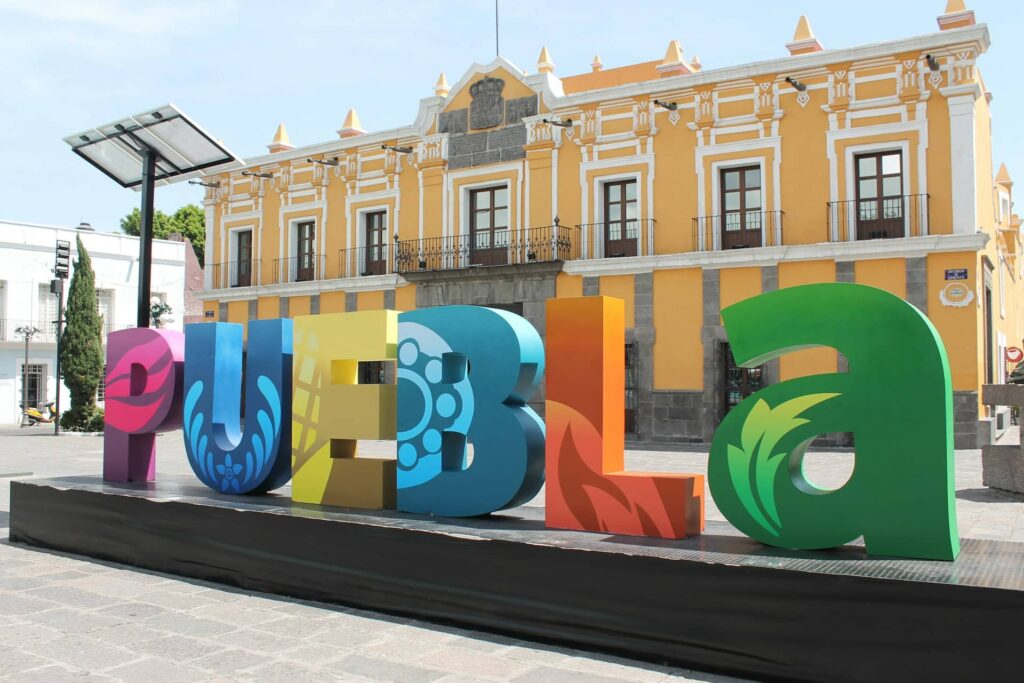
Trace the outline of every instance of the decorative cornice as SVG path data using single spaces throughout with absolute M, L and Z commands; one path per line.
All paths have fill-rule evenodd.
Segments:
M 575 275 L 594 276 L 645 273 L 657 270 L 699 267 L 706 269 L 741 267 L 772 266 L 784 262 L 819 260 L 849 261 L 866 259 L 919 257 L 938 252 L 980 251 L 991 237 L 987 233 L 980 232 L 972 235 L 933 235 L 917 237 L 755 248 L 751 249 L 710 251 L 608 259 L 595 259 L 565 262 L 564 273 Z
M 237 287 L 205 290 L 196 294 L 199 299 L 205 301 L 210 300 L 227 301 L 250 300 L 265 296 L 306 296 L 341 291 L 348 292 L 388 290 L 404 286 L 409 283 L 396 273 L 385 275 L 374 275 L 254 286 L 248 287 Z

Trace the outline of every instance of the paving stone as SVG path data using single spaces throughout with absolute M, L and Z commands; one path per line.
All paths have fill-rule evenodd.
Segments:
M 547 666 L 541 666 L 533 669 L 510 680 L 519 683 L 590 683 L 617 682 L 623 679 L 573 671 Z
M 127 620 L 143 620 L 163 614 L 167 614 L 167 610 L 161 607 L 147 603 L 137 602 L 120 602 L 95 611 L 97 614 L 101 614 Z
M 43 588 L 35 589 L 24 594 L 66 605 L 70 604 L 80 608 L 93 609 L 104 607 L 120 601 L 115 598 L 84 590 L 68 585 L 51 585 Z
M 21 650 L 22 646 L 19 642 L 19 650 L 5 649 L 0 652 L 0 675 L 14 674 L 41 667 L 47 664 L 48 660 L 44 658 Z
M 92 671 L 101 671 L 134 658 L 129 652 L 120 648 L 111 647 L 77 635 L 63 635 L 61 637 L 45 643 L 31 645 L 24 647 L 25 651 L 64 666 Z
M 25 615 L 26 619 L 65 633 L 83 633 L 112 626 L 120 623 L 117 618 L 76 609 L 57 608 L 30 615 Z
M 168 613 L 147 620 L 146 627 L 194 637 L 207 637 L 216 636 L 236 630 L 236 627 L 226 623 L 209 619 L 196 618 L 190 614 L 182 614 Z
M 241 672 L 234 677 L 241 681 L 256 681 L 260 683 L 323 683 L 324 681 L 345 680 L 342 676 L 326 671 L 299 666 L 293 663 L 276 662 L 266 666 Z
M 530 668 L 523 661 L 505 660 L 459 646 L 447 645 L 428 655 L 417 659 L 416 663 L 433 667 L 449 672 L 496 677 L 507 677 Z
M 209 680 L 200 670 L 185 666 L 176 661 L 171 661 L 154 657 L 147 657 L 109 670 L 107 674 L 117 680 L 135 683 L 142 681 L 146 683 L 190 683 Z
M 89 683 L 118 680 L 103 674 L 95 674 L 84 670 L 67 668 L 57 665 L 51 665 L 40 668 L 18 673 L 14 678 L 19 683 L 79 683 L 84 681 Z
M 445 671 L 416 665 L 369 657 L 358 654 L 353 654 L 338 661 L 332 669 L 339 673 L 360 675 L 371 680 L 399 683 L 426 683 L 438 680 L 446 675 Z
M 214 641 L 199 640 L 178 635 L 170 635 L 151 640 L 145 640 L 131 645 L 131 650 L 145 653 L 159 657 L 165 657 L 179 662 L 202 658 L 228 648 L 230 644 L 222 644 L 220 640 Z
M 57 607 L 57 604 L 47 600 L 43 600 L 36 597 L 12 593 L 0 593 L 0 613 L 8 615 L 21 615 L 39 612 Z
M 265 666 L 272 661 L 270 657 L 252 651 L 235 648 L 229 648 L 190 662 L 191 666 L 226 676 L 235 676 L 247 669 Z

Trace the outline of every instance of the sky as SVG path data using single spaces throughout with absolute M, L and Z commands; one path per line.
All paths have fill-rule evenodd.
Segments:
M 161 0 L 0 0 L 0 220 L 72 226 L 87 220 L 98 230 L 117 231 L 120 218 L 140 204 L 138 193 L 124 189 L 72 153 L 62 138 L 172 101 L 243 159 L 264 154 L 278 124 L 284 121 L 293 144 L 300 146 L 334 140 L 349 108 L 355 106 L 365 129 L 372 131 L 412 124 L 421 98 L 431 96 L 440 71 L 454 85 L 474 62 L 489 63 L 495 55 L 494 0 L 383 0 L 354 2 L 337 0 Z M 706 70 L 782 57 L 801 14 L 807 14 L 815 34 L 828 50 L 936 32 L 946 0 L 861 0 L 857 2 L 734 0 L 726 4 L 684 0 L 500 0 L 501 55 L 532 73 L 542 46 L 547 45 L 559 76 L 588 72 L 594 55 L 599 54 L 606 68 L 662 58 L 669 41 L 678 38 L 688 58 L 698 54 Z M 978 61 L 992 100 L 995 164 L 1005 161 L 1012 175 L 1024 175 L 1024 126 L 1017 122 L 1024 100 L 1012 37 L 1024 35 L 1024 16 L 1010 0 L 967 0 L 979 22 L 988 24 L 993 47 Z M 202 189 L 182 183 L 157 189 L 156 207 L 168 213 L 189 202 L 201 203 Z

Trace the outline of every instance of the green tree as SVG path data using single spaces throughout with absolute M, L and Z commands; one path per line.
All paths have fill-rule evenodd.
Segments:
M 79 237 L 77 241 L 78 254 L 69 290 L 65 315 L 66 323 L 61 340 L 61 353 L 62 373 L 71 395 L 71 408 L 60 421 L 68 429 L 82 429 L 89 423 L 96 411 L 95 399 L 103 370 L 103 341 L 102 336 L 103 322 L 99 314 L 95 286 L 95 275 L 91 265 L 91 260 Z
M 153 237 L 163 239 L 174 233 L 179 233 L 188 238 L 192 245 L 200 264 L 204 264 L 205 238 L 205 214 L 201 207 L 195 204 L 190 204 L 180 207 L 173 215 L 168 215 L 159 210 L 155 210 L 153 222 Z M 129 235 L 136 236 L 140 235 L 141 213 L 139 208 L 134 208 L 132 212 L 123 217 L 120 222 L 122 232 Z

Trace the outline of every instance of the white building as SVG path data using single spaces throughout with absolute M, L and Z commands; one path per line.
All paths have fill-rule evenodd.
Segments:
M 76 239 L 79 235 L 92 260 L 100 311 L 103 317 L 106 332 L 136 326 L 139 238 L 116 233 L 95 232 L 85 224 L 78 229 L 0 221 L 0 425 L 20 424 L 23 395 L 23 378 L 27 378 L 27 397 L 30 404 L 40 404 L 56 400 L 56 326 L 58 299 L 50 290 L 50 282 L 54 277 L 55 249 L 57 240 L 67 240 L 71 246 L 71 275 L 78 257 Z M 154 239 L 151 288 L 154 296 L 160 296 L 172 309 L 171 320 L 165 327 L 181 330 L 184 305 L 186 243 Z M 29 343 L 27 374 L 25 370 L 25 340 L 16 330 L 24 326 L 33 326 L 41 331 Z M 61 410 L 70 408 L 70 393 L 61 385 Z M 65 298 L 70 284 L 70 277 L 65 283 Z

